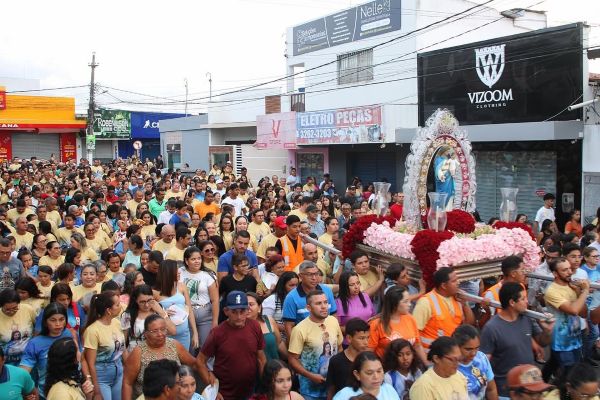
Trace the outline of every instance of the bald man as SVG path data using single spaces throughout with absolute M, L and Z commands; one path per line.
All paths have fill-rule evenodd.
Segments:
M 18 250 L 23 247 L 24 247 L 30 250 L 32 246 L 33 242 L 33 234 L 27 231 L 27 227 L 28 223 L 26 217 L 18 217 L 15 224 L 16 231 L 13 235 L 16 241 L 16 250 Z
M 175 230 L 173 226 L 166 224 L 168 225 L 164 225 L 161 231 L 161 239 L 155 242 L 152 248 L 153 251 L 159 251 L 165 256 L 168 251 L 175 246 Z
M 317 266 L 322 275 L 322 282 L 326 282 L 328 276 L 329 276 L 328 272 L 331 269 L 327 263 L 323 259 L 320 255 L 317 246 L 311 243 L 305 243 L 302 247 L 303 254 L 304 260 L 310 261 L 314 262 Z M 295 266 L 294 272 L 299 273 L 299 266 Z

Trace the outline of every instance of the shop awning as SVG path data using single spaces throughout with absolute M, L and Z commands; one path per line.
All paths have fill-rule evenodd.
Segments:
M 85 129 L 86 125 L 86 121 L 75 118 L 75 98 L 58 97 L 28 96 L 6 95 L 6 109 L 0 110 L 0 130 L 44 130 L 48 129 L 59 130 L 76 130 Z

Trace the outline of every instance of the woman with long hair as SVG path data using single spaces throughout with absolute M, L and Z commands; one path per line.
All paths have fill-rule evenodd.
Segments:
M 116 292 L 107 291 L 93 296 L 90 303 L 90 311 L 88 319 L 83 335 L 84 350 L 83 355 L 87 363 L 94 387 L 95 394 L 102 396 L 103 400 L 121 400 L 121 390 L 123 374 L 122 358 L 126 358 L 125 340 L 118 317 L 121 311 L 119 297 Z
M 76 342 L 71 338 L 65 338 L 57 339 L 51 346 L 48 351 L 47 368 L 47 373 L 45 385 L 46 400 L 92 400 L 95 391 L 95 388 L 89 376 L 86 379 L 79 367 L 78 356 L 79 351 Z
M 349 400 L 355 396 L 363 394 L 369 394 L 381 400 L 400 400 L 399 396 L 393 387 L 384 381 L 384 371 L 382 363 L 378 356 L 374 352 L 366 351 L 358 354 L 352 365 L 351 386 L 347 386 L 336 394 L 332 400 Z
M 290 271 L 282 273 L 275 287 L 274 293 L 273 293 L 264 300 L 262 304 L 263 312 L 263 316 L 271 317 L 275 320 L 282 335 L 285 336 L 285 332 L 283 318 L 283 306 L 284 300 L 288 293 L 298 286 L 299 282 L 299 277 L 295 272 Z
M 542 223 L 541 227 L 536 239 L 538 245 L 540 245 L 544 244 L 546 238 L 550 237 L 554 234 L 557 233 L 557 228 L 555 222 L 551 220 L 547 219 L 542 222 Z
M 143 223 L 141 230 L 140 235 L 145 242 L 148 238 L 153 239 L 155 235 L 155 231 L 156 227 L 155 218 L 150 211 L 145 211 L 140 214 L 140 219 Z
M 217 270 L 218 258 L 218 248 L 213 240 L 207 240 L 198 242 L 196 246 L 200 251 L 202 266 L 207 269 L 212 271 L 216 274 Z
M 47 265 L 51 267 L 55 271 L 64 261 L 64 257 L 61 253 L 61 247 L 59 243 L 55 241 L 47 242 L 46 249 L 47 247 L 47 255 L 41 257 L 39 261 L 39 265 Z
M 426 400 L 450 399 L 454 398 L 461 399 L 469 399 L 466 378 L 457 370 L 461 359 L 461 352 L 455 340 L 451 337 L 441 336 L 432 343 L 427 356 L 429 361 L 434 365 L 430 368 L 417 379 L 412 386 L 409 393 L 411 399 Z
M 249 222 L 248 223 L 248 218 L 242 215 L 235 218 L 235 228 L 234 235 L 239 232 L 242 231 L 247 231 Z M 248 249 L 254 251 L 252 252 L 256 253 L 258 249 L 258 244 L 255 237 L 251 233 L 250 238 L 250 242 L 248 248 Z
M 144 326 L 144 322 L 147 317 L 151 315 L 156 314 L 163 316 L 167 322 L 168 333 L 172 335 L 176 332 L 175 325 L 169 321 L 167 313 L 162 308 L 159 303 L 154 300 L 153 295 L 152 288 L 145 284 L 143 284 L 134 288 L 130 297 L 127 308 L 120 317 L 121 328 L 123 331 L 128 352 L 131 352 L 143 340 Z
M 544 399 L 553 400 L 600 400 L 599 381 L 595 369 L 585 362 L 581 362 L 572 366 L 566 376 L 560 384 L 559 388 L 548 393 Z
M 26 275 L 34 278 L 37 277 L 38 266 L 33 264 L 33 258 L 32 254 L 29 250 L 25 248 L 21 248 L 18 252 L 17 258 L 20 260 L 23 265 L 23 269 L 25 270 Z
M 180 269 L 179 280 L 187 287 L 196 325 L 196 329 L 198 333 L 200 347 L 205 342 L 211 329 L 218 325 L 219 305 L 219 298 L 217 278 L 216 273 L 205 265 L 203 261 L 203 252 L 209 249 L 213 255 L 215 250 L 213 242 L 208 241 L 204 241 L 199 243 L 199 247 L 190 247 L 185 250 L 183 258 L 184 267 Z
M 360 318 L 366 322 L 376 313 L 369 295 L 361 290 L 361 284 L 357 273 L 353 271 L 341 273 L 339 281 L 339 294 L 336 300 L 337 310 L 336 316 L 343 331 L 347 321 L 353 318 Z
M 73 294 L 73 301 L 77 302 L 87 295 L 93 293 L 100 293 L 101 283 L 97 283 L 97 271 L 95 263 L 91 263 L 83 266 L 81 270 L 81 285 L 75 286 L 72 288 Z
M 185 349 L 189 349 L 191 344 L 193 350 L 199 347 L 199 342 L 198 333 L 188 290 L 186 285 L 178 281 L 178 271 L 177 262 L 173 260 L 164 260 L 159 268 L 155 287 L 154 288 L 154 297 L 167 312 L 172 321 L 177 326 L 176 334 L 171 336 L 183 345 Z
M 222 215 L 221 219 L 219 223 L 219 235 L 222 239 L 225 245 L 226 252 L 232 247 L 233 243 L 233 235 L 234 229 L 233 220 L 230 215 Z
M 193 244 L 197 246 L 198 246 L 198 244 L 204 241 L 208 240 L 209 236 L 208 232 L 204 227 L 200 226 L 198 226 L 193 233 Z
M 274 359 L 279 359 L 280 353 L 287 358 L 287 350 L 284 343 L 282 341 L 279 329 L 276 323 L 271 317 L 262 315 L 262 300 L 257 293 L 251 292 L 247 292 L 248 302 L 248 318 L 249 318 L 258 322 L 262 331 L 265 343 L 264 351 L 267 358 L 267 360 Z
M 179 372 L 180 384 L 179 382 L 180 391 L 177 400 L 204 400 L 202 396 L 196 392 L 196 380 L 194 375 L 194 371 L 189 366 L 185 365 L 181 365 L 179 368 Z
M 137 269 L 141 268 L 141 255 L 144 249 L 144 242 L 141 236 L 137 235 L 132 235 L 128 240 L 128 249 L 123 260 L 121 264 L 123 267 L 131 263 L 135 265 Z
M 43 298 L 41 292 L 37 286 L 33 278 L 29 277 L 23 277 L 16 283 L 15 288 L 20 298 L 21 304 L 27 304 L 31 306 L 36 314 L 36 316 L 39 315 L 44 306 L 47 304 L 46 299 Z
M 406 339 L 394 339 L 387 347 L 383 359 L 383 364 L 385 372 L 385 382 L 393 386 L 401 399 L 407 398 L 410 388 L 416 379 L 422 375 L 421 369 L 422 365 L 419 360 L 413 347 Z
M 59 303 L 50 303 L 44 310 L 42 314 L 40 335 L 34 337 L 28 343 L 20 363 L 20 367 L 31 373 L 35 371 L 35 376 L 37 376 L 37 383 L 40 397 L 44 398 L 44 389 L 47 371 L 47 358 L 50 347 L 55 341 L 64 338 L 72 338 L 78 343 L 77 334 L 66 328 L 67 316 L 67 312 L 64 306 Z
M 419 359 L 423 364 L 428 365 L 425 353 L 421 345 L 421 340 L 414 317 L 410 313 L 410 301 L 408 297 L 408 292 L 404 287 L 396 286 L 389 289 L 384 295 L 383 304 L 381 315 L 370 322 L 369 348 L 373 350 L 378 356 L 383 357 L 385 349 L 392 339 L 401 337 L 409 341 L 413 346 Z
M 324 194 L 321 198 L 322 206 L 323 204 L 323 209 L 328 211 L 330 217 L 338 217 L 340 213 L 339 211 L 335 209 L 333 200 L 332 200 L 330 196 Z
M 283 361 L 276 359 L 272 359 L 267 361 L 262 374 L 258 392 L 251 397 L 250 400 L 302 400 L 303 398 L 300 394 L 292 390 L 292 374 L 291 370 Z
M 65 257 L 65 262 L 61 266 L 65 264 L 72 264 L 74 273 L 73 277 L 74 285 L 79 285 L 81 281 L 81 275 L 82 255 L 81 250 L 77 248 L 72 247 L 66 250 Z M 59 273 L 60 265 L 56 272 Z
M 66 310 L 67 314 L 66 327 L 77 334 L 77 341 L 80 342 L 81 333 L 86 322 L 86 314 L 82 306 L 77 302 L 73 301 L 73 295 L 69 284 L 57 283 L 52 288 L 50 296 L 50 304 L 54 303 L 61 304 Z M 35 332 L 38 333 L 42 331 L 42 315 L 40 314 L 37 318 L 35 324 Z
M 122 395 L 124 399 L 136 399 L 142 394 L 142 390 L 144 379 L 144 372 L 148 365 L 153 361 L 164 359 L 175 361 L 179 364 L 195 367 L 196 363 L 196 359 L 190 355 L 186 348 L 183 347 L 181 343 L 167 336 L 168 330 L 166 321 L 161 315 L 153 314 L 147 317 L 144 322 L 144 340 L 140 341 L 139 345 L 132 350 L 125 362 L 125 369 L 122 390 Z
M 577 209 L 573 209 L 569 214 L 569 220 L 566 224 L 564 234 L 574 233 L 580 239 L 582 235 L 581 212 L 581 211 Z
M 93 262 L 99 259 L 98 255 L 95 250 L 88 246 L 86 238 L 81 234 L 76 232 L 71 235 L 70 244 L 71 242 L 71 248 L 75 248 L 81 250 L 81 262 Z
M 261 275 L 261 279 L 263 283 L 268 290 L 264 297 L 270 295 L 275 289 L 277 283 L 282 274 L 285 272 L 285 260 L 281 255 L 277 254 L 273 254 L 267 258 L 264 264 L 265 268 L 265 272 Z

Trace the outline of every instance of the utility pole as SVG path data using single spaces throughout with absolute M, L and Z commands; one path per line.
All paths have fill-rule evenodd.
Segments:
M 206 75 L 207 78 L 208 76 L 209 86 L 209 102 L 212 102 L 212 76 L 210 72 L 207 72 Z
M 185 116 L 187 117 L 188 99 L 188 82 L 187 78 L 184 78 L 185 86 Z
M 86 144 L 88 161 L 91 165 L 93 162 L 93 156 L 95 148 L 95 140 L 93 127 L 94 123 L 95 109 L 95 89 L 94 76 L 95 68 L 99 65 L 95 61 L 95 52 L 93 52 L 92 58 L 92 62 L 88 64 L 91 68 L 90 92 L 88 109 L 87 130 Z M 91 142 L 89 138 L 94 136 L 94 140 L 92 146 L 90 146 Z

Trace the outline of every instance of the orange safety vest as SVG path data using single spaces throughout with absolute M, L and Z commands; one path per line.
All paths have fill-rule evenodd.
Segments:
M 284 258 L 285 266 L 285 271 L 294 271 L 295 267 L 304 261 L 302 249 L 302 241 L 298 237 L 296 249 L 293 244 L 286 234 L 284 236 L 279 239 L 282 244 L 282 257 Z
M 501 289 L 503 283 L 503 279 L 497 283 L 484 292 L 483 297 L 485 297 L 488 292 L 492 294 L 492 298 L 497 302 L 500 302 L 499 294 L 499 290 Z M 525 292 L 525 297 L 527 297 L 527 290 L 524 284 L 520 283 L 521 286 Z M 494 315 L 496 311 L 494 310 L 496 309 L 491 308 L 491 314 Z
M 463 321 L 463 314 L 461 304 L 453 298 L 452 302 L 454 310 L 454 315 L 451 313 L 447 303 L 442 296 L 438 294 L 434 289 L 425 295 L 429 303 L 432 311 L 432 315 L 424 328 L 420 333 L 422 343 L 424 348 L 428 349 L 433 342 L 438 338 L 442 336 L 451 336 L 454 331 Z

